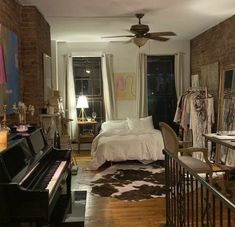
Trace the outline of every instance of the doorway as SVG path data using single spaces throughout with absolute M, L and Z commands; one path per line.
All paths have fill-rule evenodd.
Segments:
M 167 123 L 173 128 L 177 131 L 177 126 L 173 121 L 176 109 L 177 101 L 175 86 L 174 65 L 174 55 L 167 55 L 162 56 L 147 56 L 147 82 L 148 104 L 148 115 L 152 115 L 153 119 L 153 123 L 155 128 L 159 129 L 159 122 L 162 121 Z

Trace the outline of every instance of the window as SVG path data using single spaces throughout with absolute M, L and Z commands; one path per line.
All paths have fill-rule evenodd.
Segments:
M 73 57 L 73 68 L 75 87 L 75 93 L 77 98 L 79 95 L 83 95 L 87 96 L 89 107 L 88 109 L 85 109 L 86 115 L 91 117 L 92 116 L 92 112 L 96 112 L 96 119 L 99 123 L 100 122 L 105 119 L 104 118 L 103 93 L 102 80 L 101 63 L 101 57 Z M 78 113 L 79 115 L 79 110 Z
M 148 102 L 148 114 L 153 116 L 153 121 L 155 128 L 159 128 L 159 121 L 163 121 L 167 123 L 174 128 L 176 128 L 176 126 L 173 122 L 177 101 L 175 88 L 174 69 L 174 56 L 147 56 L 147 80 Z

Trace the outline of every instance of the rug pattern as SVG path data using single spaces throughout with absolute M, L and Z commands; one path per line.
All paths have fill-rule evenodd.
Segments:
M 121 200 L 132 201 L 140 201 L 145 199 L 149 199 L 159 197 L 165 197 L 165 173 L 163 167 L 155 164 L 149 165 L 137 164 L 133 165 L 117 164 L 110 167 L 101 173 L 91 182 L 92 186 L 91 194 L 98 195 L 104 197 L 111 197 L 116 198 Z

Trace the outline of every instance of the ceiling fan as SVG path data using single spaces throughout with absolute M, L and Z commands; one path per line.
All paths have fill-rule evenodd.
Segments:
M 124 37 L 128 37 L 132 38 L 131 41 L 133 41 L 136 45 L 140 47 L 144 45 L 148 40 L 149 39 L 160 41 L 166 41 L 170 39 L 162 36 L 173 36 L 177 35 L 173 32 L 149 32 L 149 26 L 141 23 L 141 19 L 143 18 L 144 14 L 140 13 L 137 14 L 135 14 L 135 15 L 139 21 L 139 23 L 131 26 L 130 30 L 129 31 L 134 34 L 132 35 L 127 35 L 111 36 L 101 37 L 104 38 L 111 38 Z

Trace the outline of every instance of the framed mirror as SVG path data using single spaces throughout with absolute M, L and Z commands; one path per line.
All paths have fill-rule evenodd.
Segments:
M 51 57 L 46 54 L 43 54 L 43 66 L 44 82 L 44 102 L 47 103 L 49 99 L 52 95 L 52 80 Z
M 221 72 L 220 81 L 219 101 L 219 105 L 218 130 L 233 131 L 235 130 L 235 64 L 231 64 L 223 68 Z
M 235 64 L 232 64 L 225 67 L 221 70 L 220 79 L 219 101 L 219 111 L 218 122 L 217 131 L 227 131 L 223 133 L 234 135 L 235 133 Z M 219 146 L 217 151 L 218 151 L 220 162 L 228 166 L 235 166 L 235 155 L 234 151 L 230 152 L 230 149 L 224 146 Z

